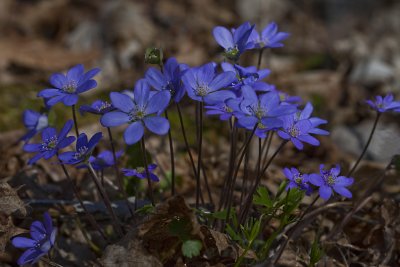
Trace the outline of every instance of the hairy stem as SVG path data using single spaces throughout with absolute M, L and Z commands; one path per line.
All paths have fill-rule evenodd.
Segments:
M 171 170 L 171 195 L 174 196 L 175 194 L 175 166 L 174 153 L 173 142 L 172 138 L 171 129 L 169 129 L 168 132 L 169 148 L 170 152 Z M 165 110 L 165 117 L 168 121 L 169 120 L 167 110 Z
M 76 136 L 77 138 L 79 135 L 78 124 L 77 120 L 76 113 L 75 105 L 72 105 L 72 113 L 73 117 L 74 125 Z
M 96 186 L 102 198 L 105 205 L 109 212 L 114 223 L 115 229 L 118 235 L 122 236 L 123 234 L 123 230 L 117 217 L 112 207 L 110 200 L 108 196 L 101 185 L 99 180 L 90 162 L 87 163 L 87 164 L 89 171 Z
M 74 182 L 70 176 L 64 164 L 59 160 L 60 165 L 68 181 L 71 183 L 74 193 L 80 204 L 91 225 L 97 230 L 104 240 L 108 241 L 108 240 L 104 233 L 96 221 L 92 214 L 89 213 L 84 204 L 81 196 Z
M 123 196 L 130 213 L 133 218 L 134 214 L 134 213 L 129 202 L 127 193 L 126 192 L 124 189 L 123 182 L 122 178 L 118 169 L 118 165 L 117 160 L 116 151 L 112 134 L 110 127 L 107 127 L 109 139 L 110 144 L 113 156 L 114 164 L 114 171 L 116 175 L 117 180 L 119 189 Z M 134 200 L 137 201 L 137 199 Z
M 366 152 L 371 141 L 374 133 L 381 114 L 382 113 L 378 112 L 377 113 L 373 126 L 366 144 L 362 152 L 356 162 L 352 169 L 351 169 L 347 175 L 349 177 L 351 176 L 356 169 L 360 162 Z
M 200 188 L 201 186 L 200 181 L 202 158 L 202 146 L 203 118 L 203 103 L 199 101 L 198 106 L 198 124 L 198 161 L 197 166 L 196 185 L 196 208 L 197 210 L 199 206 L 200 194 Z
M 154 207 L 155 205 L 152 184 L 151 182 L 150 173 L 148 169 L 148 164 L 146 154 L 145 141 L 143 136 L 141 140 L 141 145 L 143 161 L 146 174 L 147 178 L 148 186 L 149 197 L 151 202 Z

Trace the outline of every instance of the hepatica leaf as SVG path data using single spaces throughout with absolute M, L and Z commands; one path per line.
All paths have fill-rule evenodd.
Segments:
M 182 252 L 185 257 L 190 258 L 194 257 L 195 256 L 199 256 L 202 247 L 202 243 L 198 240 L 187 240 L 183 242 L 182 247 Z

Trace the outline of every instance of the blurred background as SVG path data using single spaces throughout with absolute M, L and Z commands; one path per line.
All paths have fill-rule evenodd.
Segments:
M 86 68 L 99 67 L 103 70 L 98 78 L 99 88 L 84 95 L 83 101 L 102 95 L 108 95 L 109 91 L 132 88 L 136 80 L 142 77 L 147 67 L 144 62 L 144 52 L 147 47 L 154 46 L 163 48 L 165 57 L 176 57 L 178 61 L 193 66 L 203 64 L 211 60 L 222 62 L 221 49 L 213 39 L 211 32 L 214 26 L 236 27 L 246 21 L 256 24 L 259 31 L 272 21 L 278 22 L 280 31 L 290 32 L 291 36 L 285 43 L 285 47 L 264 54 L 263 66 L 271 69 L 272 73 L 266 80 L 284 91 L 301 96 L 306 101 L 312 101 L 320 115 L 329 120 L 334 142 L 347 153 L 358 154 L 372 124 L 371 112 L 363 104 L 363 100 L 379 93 L 392 92 L 397 93 L 400 89 L 400 2 L 393 0 L 249 0 L 243 1 L 217 0 L 160 0 L 140 1 L 118 0 L 114 1 L 54 0 L 1 0 L 0 8 L 0 130 L 4 132 L 22 128 L 21 115 L 24 108 L 38 108 L 42 103 L 35 97 L 38 91 L 48 86 L 47 80 L 51 73 L 66 70 L 77 63 L 83 63 Z M 382 138 L 376 138 L 370 150 L 369 157 L 376 160 L 386 160 L 394 152 L 399 150 L 398 125 L 389 119 L 386 124 L 382 123 L 378 134 Z M 242 60 L 241 65 L 256 64 L 257 52 L 247 52 Z
M 283 179 L 281 171 L 284 166 L 302 166 L 303 170 L 317 171 L 319 163 L 339 163 L 347 170 L 362 150 L 374 121 L 374 113 L 363 102 L 377 95 L 392 92 L 400 100 L 400 1 L 396 0 L 161 0 L 136 1 L 124 0 L 107 1 L 62 0 L 0 0 L 0 179 L 11 177 L 10 184 L 16 188 L 25 187 L 18 193 L 30 201 L 33 209 L 48 209 L 32 202 L 36 199 L 72 199 L 72 192 L 56 164 L 40 161 L 35 168 L 25 166 L 27 159 L 32 156 L 22 151 L 22 144 L 17 141 L 25 132 L 22 121 L 22 112 L 27 108 L 38 110 L 44 105 L 36 96 L 39 91 L 49 86 L 48 79 L 52 73 L 65 71 L 76 64 L 83 63 L 86 69 L 98 67 L 103 71 L 96 78 L 99 85 L 81 96 L 78 105 L 87 104 L 98 98 L 106 99 L 110 92 L 133 88 L 135 81 L 142 77 L 148 67 L 144 62 L 145 48 L 158 46 L 164 50 L 164 58 L 176 57 L 179 62 L 196 66 L 212 61 L 223 62 L 222 51 L 213 38 L 212 30 L 215 26 L 236 27 L 246 21 L 256 24 L 257 29 L 261 30 L 272 21 L 278 22 L 279 31 L 291 33 L 290 38 L 284 41 L 285 47 L 265 52 L 262 67 L 271 69 L 272 73 L 266 80 L 281 90 L 313 103 L 316 116 L 327 119 L 329 123 L 323 127 L 332 133 L 327 137 L 318 137 L 322 145 L 316 148 L 308 146 L 301 152 L 288 145 L 270 169 L 269 188 L 275 188 Z M 355 175 L 359 177 L 353 194 L 359 194 L 387 164 L 392 155 L 400 153 L 399 116 L 386 113 L 380 120 L 377 130 L 361 168 Z M 226 135 L 229 129 L 216 118 L 207 118 L 204 154 L 206 170 L 213 188 L 221 187 L 223 173 L 226 169 L 229 146 Z M 181 182 L 178 186 L 179 193 L 184 193 L 189 203 L 193 202 L 194 182 L 187 178 L 192 175 L 186 155 L 175 109 L 170 116 L 177 152 L 177 175 Z M 96 255 L 90 252 L 74 224 L 63 223 L 60 231 L 65 235 L 59 239 L 63 259 L 79 262 L 86 258 L 95 259 Z M 169 152 L 166 138 L 148 138 L 149 151 L 157 155 L 159 170 L 169 171 Z M 377 207 L 385 196 L 400 201 L 400 185 L 397 177 L 386 179 L 370 208 Z M 194 104 L 184 100 L 184 119 L 190 133 L 189 141 L 194 144 Z M 97 116 L 79 116 L 80 125 L 90 134 L 100 129 Z M 50 119 L 60 127 L 72 114 L 58 103 Z M 92 200 L 93 186 L 84 177 L 84 172 L 73 172 L 85 196 Z M 258 51 L 247 51 L 239 63 L 244 66 L 257 65 Z M 167 192 L 168 184 L 161 180 L 159 192 Z M 13 249 L 14 256 L 2 256 L 11 262 L 19 252 Z M 354 230 L 354 240 L 364 236 Z M 119 138 L 118 148 L 123 148 L 123 140 Z M 214 195 L 218 196 L 220 190 L 215 190 Z M 82 241 L 72 241 L 71 236 Z M 169 174 L 160 172 L 163 178 Z M 279 143 L 275 140 L 273 146 Z

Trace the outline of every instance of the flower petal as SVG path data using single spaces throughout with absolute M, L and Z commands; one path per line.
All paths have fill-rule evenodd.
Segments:
M 134 95 L 135 99 L 134 100 L 138 105 L 143 106 L 146 104 L 149 98 L 150 94 L 150 89 L 149 85 L 145 79 L 140 79 L 135 85 L 134 91 Z
M 332 193 L 332 188 L 328 186 L 327 186 L 324 185 L 319 188 L 319 193 L 322 199 L 327 200 L 331 197 Z
M 96 87 L 97 86 L 97 82 L 94 80 L 89 80 L 78 86 L 77 90 L 76 88 L 76 93 L 79 94 L 87 91 L 91 89 Z
M 40 144 L 25 144 L 23 148 L 24 151 L 27 152 L 39 152 L 41 149 L 42 145 Z
M 84 72 L 84 68 L 82 64 L 78 64 L 69 69 L 66 75 L 67 79 L 70 81 L 76 81 L 77 84 Z
M 145 74 L 145 77 L 148 83 L 155 89 L 159 91 L 164 90 L 167 83 L 168 82 L 165 77 L 158 69 L 152 67 L 148 69 Z
M 333 187 L 334 191 L 343 196 L 348 198 L 352 198 L 352 194 L 347 188 L 340 186 L 336 186 L 336 185 Z
M 212 89 L 212 91 L 218 90 L 222 88 L 226 87 L 232 84 L 236 79 L 236 73 L 231 71 L 227 71 L 229 72 L 224 72 L 218 75 L 213 79 L 209 85 L 210 89 Z
M 125 130 L 124 135 L 124 139 L 127 144 L 130 145 L 137 143 L 143 136 L 144 132 L 144 128 L 140 120 L 129 125 L 127 129 Z
M 321 175 L 313 173 L 309 175 L 309 182 L 314 185 L 319 187 L 324 185 L 325 183 Z
M 208 104 L 216 104 L 224 101 L 231 98 L 236 98 L 236 96 L 232 91 L 228 90 L 222 90 L 218 91 L 215 91 L 209 94 L 204 97 L 204 102 L 206 102 Z
M 58 89 L 50 88 L 48 89 L 44 89 L 37 94 L 38 97 L 49 98 L 54 97 L 60 94 L 60 90 Z
M 12 243 L 14 247 L 21 248 L 30 248 L 35 246 L 36 245 L 36 241 L 30 238 L 22 237 L 16 237 L 12 239 Z
M 155 117 L 146 117 L 144 120 L 145 126 L 152 132 L 159 135 L 163 135 L 167 133 L 170 127 L 169 121 L 165 118 L 157 116 L 153 116 Z
M 55 88 L 62 89 L 63 86 L 67 83 L 67 79 L 63 74 L 59 73 L 55 73 L 51 75 L 50 80 L 51 86 L 52 84 Z
M 74 94 L 65 94 L 62 100 L 62 101 L 66 106 L 70 106 L 75 105 L 78 101 L 78 95 Z
M 120 111 L 112 111 L 114 112 L 110 112 L 103 115 L 100 120 L 101 124 L 105 127 L 112 127 L 121 125 L 130 121 L 130 118 L 128 114 Z
M 134 109 L 134 104 L 132 100 L 124 94 L 116 92 L 111 92 L 110 94 L 110 98 L 113 106 L 118 109 L 126 113 L 128 113 Z
M 234 47 L 233 38 L 232 34 L 227 28 L 219 26 L 218 26 L 213 29 L 213 35 L 217 43 L 223 47 L 223 48 L 228 49 Z
M 150 98 L 147 104 L 146 111 L 145 109 L 146 114 L 151 114 L 161 112 L 168 106 L 170 100 L 171 94 L 169 93 L 170 92 L 165 90 L 163 91 L 158 92 Z

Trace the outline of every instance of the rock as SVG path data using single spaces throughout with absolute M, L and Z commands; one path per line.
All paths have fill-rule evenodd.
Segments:
M 387 124 L 379 122 L 375 133 L 364 158 L 364 159 L 368 159 L 381 162 L 388 162 L 394 154 L 398 154 L 400 151 L 400 140 L 399 133 L 400 129 L 394 124 Z M 332 130 L 331 137 L 334 142 L 340 149 L 357 157 L 360 155 L 368 139 L 371 130 L 373 126 L 373 121 L 366 121 L 354 127 L 340 126 L 336 127 Z
M 394 74 L 393 67 L 388 64 L 377 58 L 372 58 L 370 59 L 365 59 L 358 62 L 350 75 L 350 81 L 354 83 L 359 83 L 366 86 L 388 82 L 390 79 L 394 78 Z

